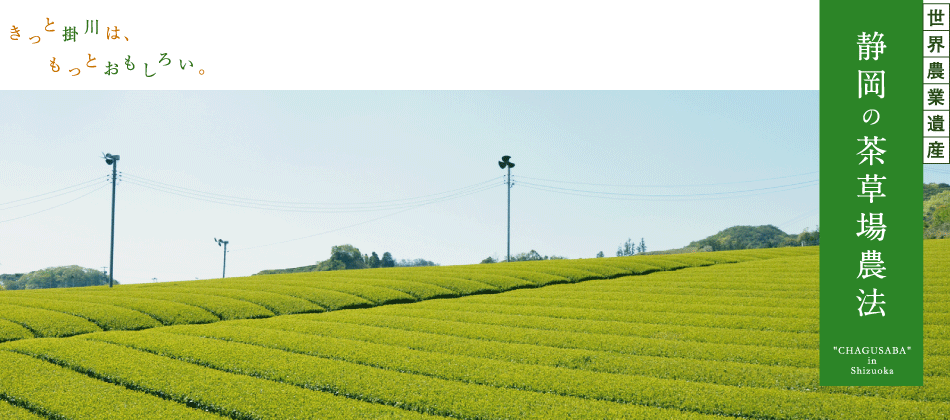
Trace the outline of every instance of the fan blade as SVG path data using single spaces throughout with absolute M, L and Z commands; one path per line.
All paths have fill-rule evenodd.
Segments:
M 503 162 L 499 161 L 498 163 L 500 167 L 500 168 L 504 169 L 505 168 L 505 164 Z

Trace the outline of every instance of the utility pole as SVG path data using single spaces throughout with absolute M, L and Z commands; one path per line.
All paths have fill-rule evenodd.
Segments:
M 223 240 L 215 238 L 215 242 L 218 243 L 219 246 L 223 245 L 224 249 L 224 263 L 222 273 L 222 278 L 225 278 L 226 262 L 226 255 L 227 251 L 226 246 L 227 248 L 228 241 Z
M 114 245 L 115 205 L 116 184 L 117 172 L 117 162 L 121 156 L 118 155 L 104 154 L 103 158 L 108 165 L 112 165 L 113 172 L 112 173 L 112 217 L 111 230 L 110 253 L 109 280 L 109 288 L 113 287 L 113 267 Z
M 507 257 L 506 262 L 510 262 L 510 193 L 512 184 L 511 183 L 510 170 L 516 165 L 510 161 L 510 156 L 502 156 L 502 161 L 497 162 L 502 169 L 507 169 L 507 178 L 508 200 L 507 227 Z

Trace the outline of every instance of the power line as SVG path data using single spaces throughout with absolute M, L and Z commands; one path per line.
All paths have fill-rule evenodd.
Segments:
M 393 216 L 413 209 L 438 202 L 447 201 L 449 199 L 439 199 L 412 207 L 403 209 L 386 215 L 364 221 L 351 225 L 314 234 L 310 235 L 268 244 L 233 250 L 230 252 L 238 252 L 265 247 L 287 243 L 335 232 L 369 223 Z M 454 198 L 460 198 L 466 196 L 473 195 L 477 193 L 497 188 L 506 184 L 496 184 Z
M 1 206 L 40 197 L 62 191 L 67 190 L 72 190 L 53 196 L 44 198 L 27 203 L 19 204 L 0 209 L 0 210 L 4 210 L 21 206 L 45 200 L 78 191 L 92 186 L 95 184 L 90 184 L 101 180 L 106 177 L 101 176 L 90 180 L 67 187 L 41 194 L 16 200 L 11 201 L 4 203 L 0 203 Z M 76 187 L 84 186 L 81 188 L 76 188 Z
M 264 210 L 304 213 L 356 213 L 392 210 L 410 207 L 422 203 L 427 203 L 427 200 L 416 199 L 408 202 L 374 206 L 363 206 L 348 208 L 314 208 L 265 205 L 244 204 L 218 200 L 171 191 L 133 181 L 123 180 L 122 182 L 148 189 L 192 199 L 236 207 Z M 428 200 L 440 200 L 454 198 L 472 192 L 477 192 L 486 186 L 497 182 L 497 178 L 482 183 L 476 184 L 446 193 L 435 194 L 436 197 Z
M 618 187 L 632 187 L 655 188 L 693 187 L 708 186 L 725 185 L 756 182 L 795 177 L 819 173 L 816 171 L 812 172 L 765 179 L 737 181 L 721 183 L 703 184 L 668 185 L 641 185 L 619 184 L 604 184 L 555 180 L 518 176 L 519 178 L 540 181 L 568 184 L 574 184 L 595 186 Z
M 649 197 L 662 198 L 676 198 L 701 197 L 743 193 L 789 187 L 817 182 L 818 179 L 777 186 L 745 190 L 707 193 L 679 194 L 642 194 L 620 193 L 600 191 L 583 190 L 559 187 L 547 185 L 537 184 L 522 181 L 521 185 L 546 188 L 553 190 L 565 191 L 592 194 L 615 196 L 640 197 L 649 198 Z
M 152 180 L 134 175 L 123 173 L 123 177 L 127 177 L 126 182 L 132 181 L 140 185 L 166 192 L 183 194 L 190 198 L 203 199 L 207 201 L 214 200 L 222 204 L 230 202 L 254 206 L 262 206 L 284 208 L 294 208 L 299 207 L 317 209 L 331 209 L 335 207 L 352 208 L 366 208 L 393 205 L 399 205 L 403 202 L 413 202 L 423 199 L 452 193 L 477 187 L 501 179 L 496 177 L 477 183 L 451 190 L 420 196 L 402 199 L 367 202 L 335 203 L 294 202 L 271 200 L 266 200 L 233 196 L 208 192 L 187 188 Z
M 793 218 L 781 223 L 775 226 L 780 227 L 786 226 L 799 221 L 814 214 L 814 213 L 819 211 L 819 208 L 816 207 L 798 215 Z
M 88 193 L 82 195 L 71 200 L 52 207 L 29 214 L 15 218 L 0 221 L 2 223 L 20 219 L 48 211 L 73 202 L 96 192 L 110 185 L 106 184 Z
M 539 186 L 523 182 L 520 184 L 526 188 L 568 195 L 626 201 L 664 201 L 655 197 L 651 198 L 635 197 L 618 197 L 599 195 L 595 195 L 601 193 L 589 191 L 571 192 L 564 189 L 550 189 L 557 187 Z M 670 195 L 664 196 L 657 196 L 664 198 L 669 201 L 706 200 L 724 199 L 746 197 L 778 192 L 788 191 L 813 186 L 817 186 L 817 180 L 808 182 L 811 184 L 792 187 L 779 190 L 770 191 L 730 196 L 711 197 L 691 196 L 674 196 Z M 781 187 L 771 187 L 775 189 Z M 792 186 L 797 184 L 788 184 Z

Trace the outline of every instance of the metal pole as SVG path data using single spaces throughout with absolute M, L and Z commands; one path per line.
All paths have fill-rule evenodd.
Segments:
M 228 242 L 224 242 L 224 264 L 222 274 L 222 278 L 225 278 L 226 262 L 226 255 L 227 249 L 226 251 L 227 243 Z
M 511 187 L 510 170 L 510 165 L 507 169 L 508 173 L 507 177 L 508 199 L 507 230 L 507 262 L 510 262 L 510 191 Z
M 113 286 L 113 267 L 114 245 L 115 207 L 116 182 L 117 174 L 117 170 L 116 168 L 118 159 L 114 159 L 113 162 L 112 204 L 112 222 L 111 231 L 110 256 L 109 279 L 109 287 L 112 288 Z

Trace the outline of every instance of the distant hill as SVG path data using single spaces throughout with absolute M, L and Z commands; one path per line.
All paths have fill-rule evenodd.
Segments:
M 692 242 L 688 246 L 702 250 L 713 251 L 747 249 L 772 248 L 787 246 L 799 245 L 802 240 L 811 241 L 816 239 L 810 236 L 799 238 L 803 235 L 791 235 L 772 225 L 764 225 L 762 226 L 734 226 L 701 240 Z
M 923 219 L 923 239 L 939 239 L 950 238 L 950 185 L 941 183 L 942 184 L 924 184 Z
M 799 246 L 804 242 L 808 245 L 816 245 L 819 240 L 819 232 L 807 230 L 798 234 L 788 234 L 773 225 L 763 225 L 761 226 L 733 226 L 701 240 L 694 241 L 682 248 L 659 251 L 651 251 L 643 254 L 650 255 L 674 254 L 728 250 L 772 248 L 791 246 Z
M 938 194 L 943 192 L 950 191 L 950 184 L 942 183 L 931 183 L 927 184 L 923 184 L 923 200 L 926 201 L 931 197 Z
M 790 235 L 771 225 L 764 226 L 734 226 L 704 239 L 692 242 L 686 247 L 662 251 L 645 252 L 645 254 L 671 254 L 753 248 L 763 248 L 800 245 L 802 241 L 812 244 L 818 241 L 818 232 L 804 232 L 797 235 Z M 950 238 L 950 184 L 942 183 L 923 184 L 923 239 L 943 239 Z

